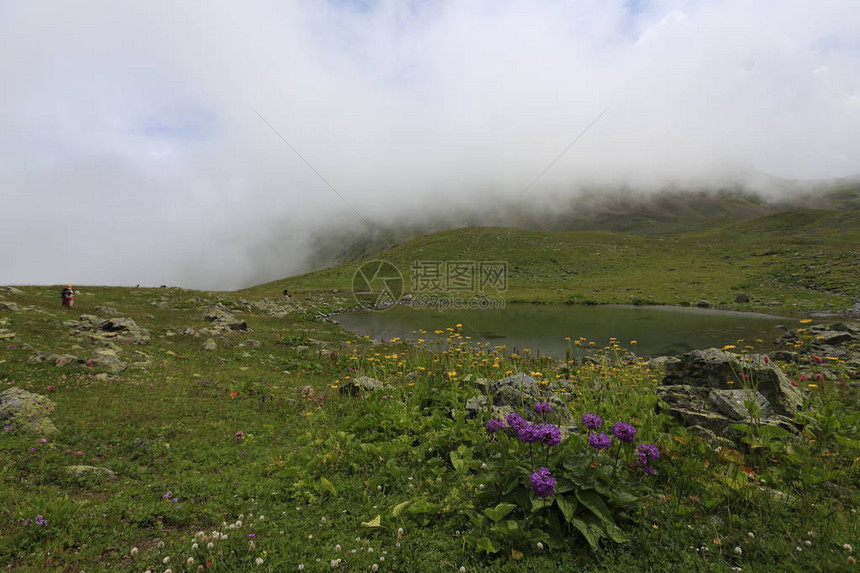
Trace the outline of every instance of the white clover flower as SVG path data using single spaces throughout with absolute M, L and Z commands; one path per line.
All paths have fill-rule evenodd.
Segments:
M 199 546 L 197 543 L 193 543 L 191 546 L 192 551 L 193 550 L 197 550 Z
M 373 563 L 371 567 L 371 571 L 375 572 L 378 571 L 379 567 L 380 566 L 376 563 Z
M 214 548 L 214 544 L 213 542 L 209 542 L 207 545 L 207 549 L 212 550 Z
M 543 551 L 544 548 L 544 544 L 542 542 L 538 542 L 537 544 L 537 548 L 539 551 Z
M 265 520 L 265 516 L 264 515 L 260 515 L 258 518 L 259 521 L 263 521 Z
M 236 528 L 236 525 L 234 524 L 231 524 L 227 525 L 227 527 L 228 530 L 232 530 Z
M 338 543 L 335 547 L 336 552 L 337 551 L 341 551 L 342 550 L 342 546 L 339 544 Z
M 402 537 L 404 534 L 404 530 L 401 526 L 399 529 L 398 527 L 397 533 L 398 537 Z
M 460 572 L 458 573 L 466 573 L 466 569 L 465 566 L 461 566 L 458 571 Z
M 165 569 L 164 573 L 173 573 L 172 569 L 168 568 L 169 569 Z
M 385 561 L 385 556 L 380 556 L 379 559 L 381 561 Z
M 238 518 L 236 519 L 240 520 L 244 519 L 244 514 L 239 514 Z
M 164 564 L 168 564 L 170 562 L 171 558 L 169 556 L 165 556 L 162 561 Z
M 734 548 L 734 552 L 739 555 L 741 555 L 743 552 L 742 548 L 739 546 L 735 546 Z
M 193 557 L 189 557 L 187 560 L 187 565 L 191 566 L 193 565 L 195 560 L 194 559 Z
M 341 560 L 339 559 L 334 559 L 330 561 L 330 564 L 331 568 L 336 568 L 340 566 Z
M 137 555 L 139 551 L 137 547 L 132 547 L 130 551 L 131 556 L 133 556 L 133 557 Z
M 811 546 L 812 545 L 812 541 L 810 540 L 805 540 L 805 542 L 804 542 L 807 546 Z
M 320 522 L 321 524 L 325 524 L 327 521 L 327 519 L 324 515 L 322 518 L 321 516 Z
M 853 547 L 849 544 L 847 543 L 842 546 L 842 547 L 845 551 L 852 552 L 853 552 Z
M 164 546 L 165 545 L 163 541 L 159 541 L 156 545 L 157 548 L 163 548 Z
M 235 523 L 235 527 L 241 527 L 243 523 L 241 520 L 237 520 Z
M 228 535 L 226 534 L 222 534 L 220 538 L 221 540 L 225 540 L 228 539 Z
M 748 532 L 748 534 L 747 534 L 750 539 L 755 538 L 755 534 L 752 532 Z
M 255 564 L 259 566 L 263 564 L 264 562 L 264 561 L 261 557 L 257 557 L 255 560 Z
M 299 571 L 303 571 L 304 569 L 304 563 L 299 563 L 298 565 L 298 569 Z

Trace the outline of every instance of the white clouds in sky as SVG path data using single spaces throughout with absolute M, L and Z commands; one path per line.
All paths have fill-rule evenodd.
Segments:
M 375 220 L 515 198 L 602 110 L 607 112 L 537 183 L 530 194 L 573 193 L 581 184 L 628 184 L 647 191 L 666 183 L 708 185 L 756 170 L 790 178 L 838 177 L 860 173 L 860 3 L 852 1 L 622 0 L 424 2 L 364 1 L 225 2 L 109 1 L 54 2 L 4 0 L 0 2 L 0 283 L 176 284 L 199 288 L 233 288 L 303 270 L 311 230 L 359 218 L 254 112 L 259 112 L 362 216 Z

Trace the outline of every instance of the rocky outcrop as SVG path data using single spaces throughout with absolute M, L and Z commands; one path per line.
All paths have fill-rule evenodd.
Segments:
M 208 336 L 222 334 L 231 331 L 249 331 L 247 322 L 237 318 L 231 313 L 225 309 L 219 306 L 215 306 L 204 313 L 204 319 L 212 324 L 199 330 L 199 334 Z
M 678 361 L 666 363 L 666 374 L 657 389 L 658 408 L 674 416 L 688 426 L 698 426 L 722 436 L 732 437 L 731 426 L 737 423 L 775 425 L 791 431 L 796 430 L 792 419 L 802 404 L 802 396 L 798 388 L 792 385 L 781 369 L 768 358 L 761 355 L 742 356 L 716 348 L 696 350 L 679 357 Z
M 477 387 L 483 389 L 485 393 L 469 398 L 466 404 L 466 409 L 470 416 L 476 415 L 479 411 L 490 410 L 493 416 L 502 416 L 515 411 L 528 418 L 536 421 L 538 417 L 534 412 L 534 406 L 537 401 L 548 401 L 552 407 L 551 411 L 543 415 L 540 419 L 564 427 L 575 425 L 573 417 L 564 401 L 554 395 L 544 396 L 549 393 L 533 378 L 522 373 L 492 381 L 480 379 L 475 383 Z
M 44 435 L 58 432 L 57 428 L 49 417 L 54 407 L 54 403 L 46 397 L 16 387 L 12 387 L 0 392 L 0 426 L 7 427 L 13 430 L 22 430 Z
M 90 338 L 93 342 L 106 342 L 119 341 L 137 344 L 144 344 L 150 341 L 150 331 L 138 325 L 133 319 L 124 317 L 115 317 L 106 320 L 94 315 L 84 314 L 75 319 L 64 322 L 64 326 L 71 329 L 70 333 L 74 336 L 82 336 Z

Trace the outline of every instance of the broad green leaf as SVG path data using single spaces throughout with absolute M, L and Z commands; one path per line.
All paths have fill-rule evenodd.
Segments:
M 613 523 L 604 523 L 603 525 L 608 537 L 617 543 L 625 543 L 629 541 L 629 539 L 625 532 Z
M 603 532 L 601 529 L 594 516 L 589 515 L 582 519 L 574 517 L 570 522 L 585 538 L 592 549 L 596 551 L 598 549 L 600 537 L 603 537 Z
M 573 496 L 557 495 L 556 494 L 555 501 L 566 521 L 571 522 L 575 515 L 578 504 L 577 500 Z
M 375 518 L 369 521 L 365 522 L 361 522 L 361 526 L 367 527 L 371 527 L 375 528 L 377 527 L 381 527 L 381 515 L 377 515 Z
M 393 516 L 397 517 L 401 515 L 402 513 L 411 502 L 408 500 L 395 505 L 392 511 Z
M 611 515 L 601 496 L 596 492 L 592 490 L 577 490 L 576 495 L 577 499 L 604 523 L 614 524 L 614 520 Z
M 484 510 L 484 514 L 494 522 L 498 522 L 505 518 L 510 512 L 514 510 L 517 506 L 511 503 L 500 503 L 493 508 L 488 508 Z
M 337 491 L 333 483 L 325 477 L 320 477 L 320 483 L 321 489 L 330 493 L 333 495 L 337 495 Z
M 497 553 L 500 549 L 494 542 L 487 537 L 484 537 L 477 540 L 476 545 L 477 549 L 484 551 L 488 554 L 493 554 Z

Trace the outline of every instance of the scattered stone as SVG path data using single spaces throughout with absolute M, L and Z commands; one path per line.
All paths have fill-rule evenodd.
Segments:
M 204 319 L 214 324 L 209 328 L 219 334 L 228 330 L 233 331 L 245 331 L 249 330 L 248 326 L 246 321 L 238 319 L 224 308 L 217 306 L 209 310 L 204 315 Z M 204 331 L 201 328 L 201 333 Z
M 120 316 L 123 314 L 116 309 L 108 306 L 98 306 L 94 308 L 94 312 L 106 316 Z
M 216 341 L 212 338 L 209 338 L 204 342 L 203 346 L 203 350 L 209 351 L 213 351 L 217 349 L 217 345 Z
M 25 294 L 24 291 L 14 287 L 8 286 L 0 286 L 0 293 L 7 295 L 21 295 Z
M 735 298 L 735 302 L 743 304 L 751 302 L 750 301 L 750 297 L 744 293 L 738 293 Z
M 696 306 L 700 308 L 710 308 L 714 305 L 709 301 L 703 299 L 696 302 Z
M 45 351 L 38 351 L 28 359 L 28 363 L 33 364 L 48 362 L 56 364 L 58 366 L 63 366 L 75 363 L 83 363 L 84 361 L 79 359 L 75 356 L 70 354 L 56 354 Z
M 765 396 L 778 414 L 792 416 L 796 413 L 802 402 L 802 396 L 798 388 L 794 387 L 780 368 L 762 355 L 747 355 L 743 357 L 717 348 L 696 350 L 683 355 L 678 362 L 668 364 L 662 386 L 689 385 L 711 389 L 725 390 L 742 389 L 746 387 L 754 387 Z
M 116 479 L 116 475 L 114 471 L 107 468 L 87 465 L 74 465 L 70 466 L 65 466 L 66 473 L 79 477 L 82 477 L 92 475 L 103 477 L 109 480 L 113 480 Z
M 259 341 L 254 339 L 248 339 L 239 344 L 239 346 L 254 347 L 261 347 L 262 345 L 263 344 Z
M 57 429 L 49 416 L 54 407 L 54 403 L 46 397 L 16 387 L 12 387 L 0 392 L 0 425 L 33 432 L 40 434 L 47 434 L 56 433 Z
M 86 363 L 89 367 L 113 374 L 118 374 L 123 371 L 128 367 L 127 363 L 121 360 L 115 351 L 107 348 L 103 348 L 95 351 L 90 359 Z
M 5 311 L 16 312 L 22 310 L 16 303 L 12 302 L 4 301 L 0 301 L 0 311 Z

